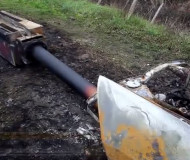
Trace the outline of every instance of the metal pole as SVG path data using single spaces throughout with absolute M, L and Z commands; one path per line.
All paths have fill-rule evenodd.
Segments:
M 38 46 L 34 46 L 31 53 L 32 58 L 36 59 L 38 61 L 44 65 L 50 70 L 54 73 L 59 77 L 73 88 L 75 89 L 86 98 L 90 98 L 92 96 L 96 93 L 96 88 L 93 84 L 89 83 L 86 79 L 82 78 L 81 76 L 66 65 L 55 57 L 40 45 L 36 45 Z

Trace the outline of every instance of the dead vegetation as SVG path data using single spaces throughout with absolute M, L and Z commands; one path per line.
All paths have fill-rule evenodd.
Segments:
M 151 21 L 154 21 L 154 18 L 156 18 L 156 22 L 166 25 L 171 28 L 176 29 L 188 29 L 189 26 L 190 28 L 190 1 L 186 0 L 124 0 L 126 1 L 120 0 L 99 0 L 97 4 L 108 5 L 113 6 L 121 9 L 127 14 L 130 16 L 133 12 L 133 10 L 131 13 L 131 9 L 134 10 L 134 13 L 140 16 L 142 16 Z M 157 13 L 158 9 L 160 11 Z M 96 1 L 98 0 L 94 0 L 92 1 Z

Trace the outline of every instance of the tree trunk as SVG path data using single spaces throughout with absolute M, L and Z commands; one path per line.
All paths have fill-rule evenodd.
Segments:
M 98 0 L 97 4 L 100 5 L 102 1 L 103 0 Z
M 163 2 L 159 7 L 154 16 L 151 22 L 152 23 L 154 23 L 155 20 L 158 15 L 164 4 Z
M 129 10 L 129 12 L 127 18 L 128 20 L 130 18 L 133 13 L 135 9 L 135 7 L 137 3 L 138 0 L 133 0 L 132 4 Z

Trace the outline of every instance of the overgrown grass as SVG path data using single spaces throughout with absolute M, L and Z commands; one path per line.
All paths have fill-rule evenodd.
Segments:
M 93 32 L 97 33 L 104 38 L 104 35 L 109 35 L 113 41 L 114 40 L 118 41 L 124 45 L 127 44 L 133 44 L 129 46 L 135 55 L 136 54 L 142 58 L 153 60 L 161 57 L 166 59 L 164 60 L 182 59 L 189 60 L 190 56 L 190 36 L 186 36 L 178 34 L 172 32 L 167 30 L 164 26 L 158 25 L 153 25 L 149 22 L 140 17 L 132 16 L 128 21 L 125 17 L 123 13 L 115 8 L 113 8 L 106 6 L 100 6 L 87 1 L 88 0 L 0 0 L 0 8 L 3 9 L 8 10 L 29 16 L 35 19 L 43 20 L 54 19 L 56 22 L 56 19 L 62 20 L 66 22 L 72 22 L 76 23 L 87 30 Z

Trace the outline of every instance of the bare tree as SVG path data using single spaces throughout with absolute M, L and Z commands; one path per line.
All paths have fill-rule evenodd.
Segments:
M 129 12 L 127 18 L 128 20 L 130 18 L 133 13 L 135 9 L 135 7 L 137 3 L 138 0 L 133 0 L 133 1 L 129 10 Z
M 130 0 L 127 0 L 123 8 L 124 11 L 127 6 Z
M 164 4 L 163 2 L 159 7 L 154 16 L 151 22 L 151 23 L 155 23 L 154 22 L 158 15 Z
M 103 0 L 98 0 L 97 4 L 100 5 L 102 1 Z

